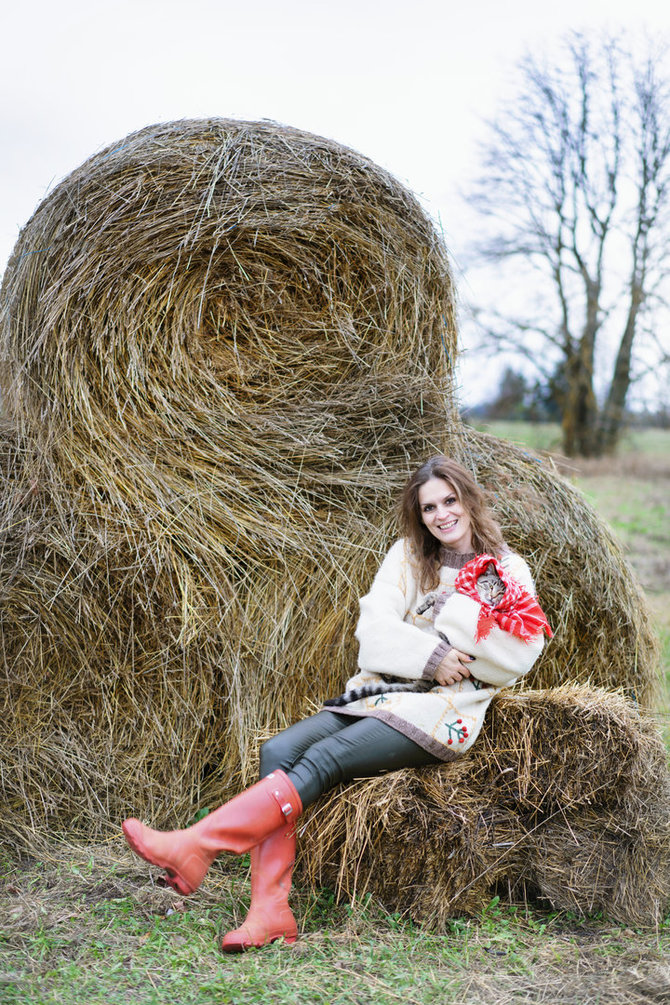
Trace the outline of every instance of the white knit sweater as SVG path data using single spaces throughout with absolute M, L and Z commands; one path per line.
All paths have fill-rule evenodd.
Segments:
M 448 597 L 432 624 L 430 607 L 422 616 L 416 613 L 426 596 L 417 584 L 408 541 L 400 540 L 392 546 L 376 575 L 369 593 L 360 600 L 360 616 L 356 631 L 359 644 L 359 673 L 348 681 L 346 690 L 382 681 L 381 674 L 414 680 L 421 678 L 433 679 L 438 665 L 451 646 L 476 658 L 469 666 L 472 676 L 449 686 L 435 686 L 425 693 L 394 692 L 362 699 L 337 709 L 339 714 L 376 717 L 388 723 L 441 760 L 449 760 L 470 747 L 479 733 L 489 701 L 501 687 L 510 685 L 530 670 L 543 648 L 543 635 L 526 642 L 494 625 L 486 639 L 474 642 L 480 607 L 478 602 L 455 591 L 454 585 L 458 570 L 474 555 L 458 555 L 443 548 L 439 590 Z M 531 593 L 535 592 L 531 574 L 524 560 L 516 553 L 506 552 L 499 558 L 507 573 Z M 450 642 L 443 642 L 439 633 L 445 635 Z

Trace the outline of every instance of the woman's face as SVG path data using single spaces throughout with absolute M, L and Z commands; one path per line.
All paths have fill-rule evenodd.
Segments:
M 471 521 L 468 513 L 463 506 L 452 486 L 441 477 L 432 477 L 419 488 L 418 501 L 422 521 L 432 535 L 448 548 L 461 554 L 473 551 Z

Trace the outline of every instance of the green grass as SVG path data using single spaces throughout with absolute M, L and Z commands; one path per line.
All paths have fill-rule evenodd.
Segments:
M 647 456 L 664 458 L 667 462 L 670 458 L 670 430 L 657 428 L 652 428 L 641 430 L 628 430 L 623 435 L 621 445 L 622 453 L 641 452 Z
M 498 420 L 489 422 L 479 421 L 471 423 L 474 427 L 533 450 L 560 453 L 562 439 L 560 426 L 556 423 L 534 423 L 522 421 L 511 421 Z M 660 458 L 670 461 L 670 430 L 657 428 L 623 430 L 617 454 L 625 456 L 642 452 L 647 458 Z
M 369 902 L 337 907 L 327 893 L 315 898 L 297 897 L 304 933 L 294 946 L 275 945 L 240 956 L 226 957 L 217 950 L 218 939 L 240 908 L 230 890 L 246 888 L 246 874 L 239 861 L 229 860 L 215 875 L 212 889 L 200 891 L 186 903 L 168 891 L 159 890 L 126 874 L 117 876 L 92 859 L 85 868 L 38 865 L 10 871 L 0 892 L 0 917 L 4 918 L 0 940 L 0 1001 L 5 1005 L 103 1005 L 175 1003 L 313 1003 L 332 1005 L 343 1003 L 446 1003 L 534 1000 L 518 997 L 520 991 L 532 996 L 541 987 L 554 1002 L 558 991 L 592 984 L 602 992 L 616 966 L 645 972 L 661 966 L 670 947 L 670 925 L 655 932 L 635 932 L 592 919 L 588 921 L 491 903 L 478 919 L 454 919 L 447 934 L 433 935 L 397 916 L 384 915 Z
M 646 539 L 658 543 L 665 549 L 670 548 L 670 526 L 668 522 L 668 499 L 664 486 L 657 486 L 647 480 L 629 481 L 623 489 L 620 477 L 581 478 L 575 480 L 591 503 L 610 524 L 631 553 Z
M 561 443 L 561 432 L 559 424 L 547 423 L 535 423 L 497 420 L 493 422 L 472 422 L 473 427 L 514 443 L 538 451 L 559 451 Z

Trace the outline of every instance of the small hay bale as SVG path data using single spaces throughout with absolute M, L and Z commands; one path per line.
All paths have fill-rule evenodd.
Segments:
M 582 686 L 565 686 L 545 691 L 515 690 L 501 693 L 493 702 L 483 730 L 478 740 L 476 762 L 469 771 L 477 776 L 479 786 L 494 791 L 496 802 L 541 819 L 571 807 L 585 807 L 594 803 L 603 808 L 621 807 L 622 801 L 632 796 L 633 803 L 626 806 L 626 814 L 633 814 L 654 778 L 663 779 L 666 775 L 667 754 L 654 721 L 638 712 L 622 695 Z
M 300 875 L 315 885 L 327 885 L 346 898 L 370 892 L 389 909 L 404 911 L 415 920 L 440 929 L 450 917 L 480 911 L 498 891 L 528 891 L 559 909 L 568 908 L 581 914 L 599 910 L 622 924 L 657 924 L 670 902 L 670 779 L 663 745 L 653 724 L 620 695 L 583 687 L 497 695 L 477 745 L 464 757 L 447 765 L 415 771 L 405 770 L 356 784 L 330 796 L 311 810 L 304 824 L 299 863 Z
M 642 926 L 659 924 L 664 918 L 670 903 L 670 824 L 668 818 L 670 787 L 666 782 L 652 804 L 647 803 L 638 822 L 629 817 L 622 823 L 617 813 L 604 814 L 587 810 L 579 814 L 569 813 L 562 819 L 553 819 L 534 833 L 527 845 L 527 857 L 515 884 L 518 890 L 520 879 L 529 894 L 548 902 L 554 910 L 569 910 L 581 916 L 600 913 L 619 923 Z
M 468 757 L 442 768 L 398 771 L 382 778 L 363 781 L 328 796 L 308 813 L 300 829 L 298 874 L 305 882 L 334 889 L 339 897 L 353 898 L 371 894 L 390 910 L 406 912 L 412 919 L 440 928 L 449 917 L 477 912 L 491 900 L 491 890 L 508 875 L 505 852 L 521 840 L 525 831 L 513 812 L 497 805 L 478 788 L 468 786 Z
M 7 488 L 0 503 L 0 809 L 13 819 L 13 842 L 30 847 L 59 827 L 92 838 L 109 833 L 130 810 L 160 825 L 188 820 L 195 807 L 218 802 L 255 776 L 258 740 L 312 711 L 319 699 L 338 691 L 355 666 L 358 601 L 396 532 L 390 513 L 401 486 L 416 462 L 439 449 L 460 458 L 492 491 L 509 540 L 535 567 L 541 595 L 557 633 L 532 678 L 535 687 L 589 678 L 601 686 L 634 689 L 640 703 L 649 702 L 655 675 L 653 643 L 634 582 L 600 519 L 560 477 L 522 452 L 464 428 L 456 416 L 451 370 L 456 346 L 453 288 L 444 244 L 412 194 L 369 160 L 331 141 L 278 125 L 213 119 L 150 126 L 91 158 L 52 191 L 23 230 L 3 280 L 0 393 L 9 418 L 0 445 Z

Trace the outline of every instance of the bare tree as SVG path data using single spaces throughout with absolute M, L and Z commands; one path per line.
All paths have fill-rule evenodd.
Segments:
M 669 275 L 667 250 L 670 246 L 670 90 L 661 52 L 648 45 L 642 57 L 636 56 L 617 39 L 574 35 L 568 38 L 555 65 L 528 56 L 522 61 L 519 99 L 494 122 L 472 201 L 486 219 L 478 249 L 481 262 L 494 263 L 505 288 L 495 308 L 477 310 L 477 318 L 488 339 L 498 350 L 525 353 L 544 375 L 561 373 L 563 448 L 568 455 L 595 456 L 615 448 L 629 390 L 646 365 L 668 358 L 668 315 L 662 291 Z

